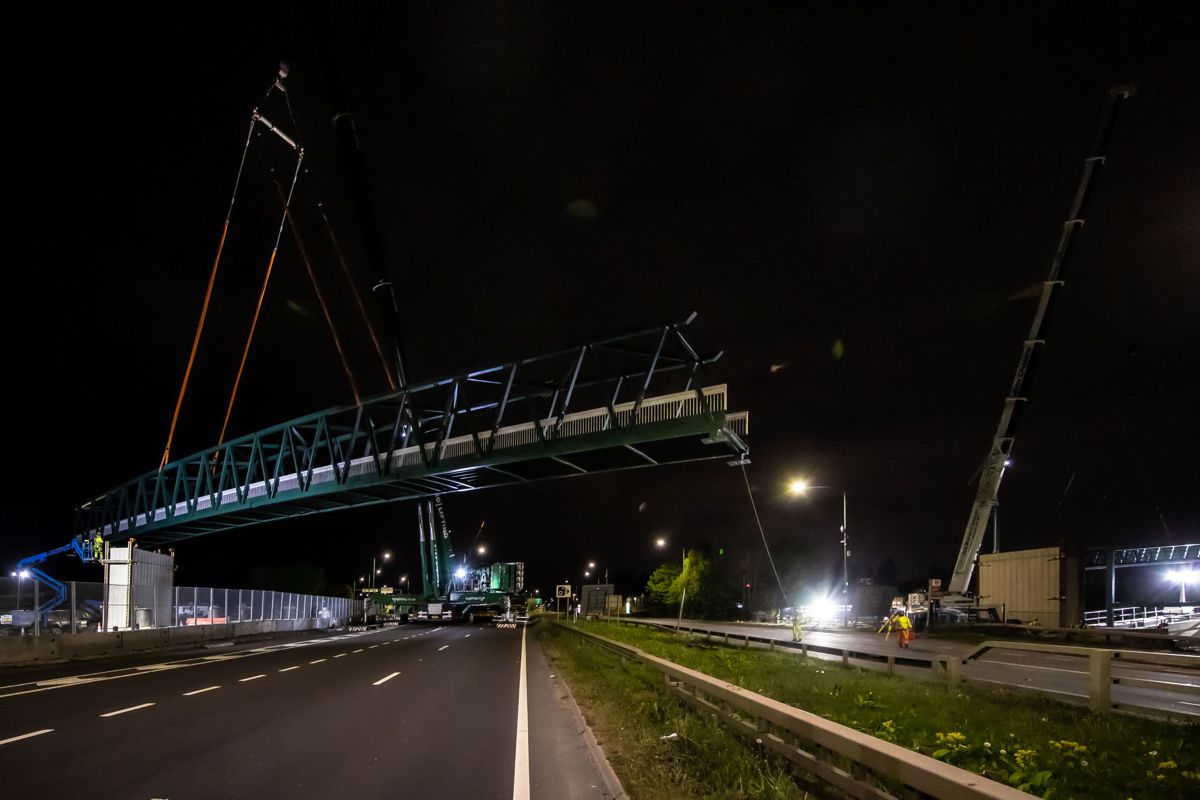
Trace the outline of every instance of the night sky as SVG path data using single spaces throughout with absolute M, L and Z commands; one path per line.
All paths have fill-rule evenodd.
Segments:
M 840 573 L 840 489 L 848 491 L 853 577 L 875 575 L 890 557 L 900 578 L 949 577 L 986 450 L 1108 87 L 1133 80 L 1142 86 L 1121 116 L 1034 375 L 1000 502 L 1002 547 L 1200 542 L 1200 17 L 1189 3 L 1136 3 L 732 4 L 406 3 L 402 4 L 215 6 L 160 21 L 113 5 L 21 19 L 11 27 L 31 46 L 7 52 L 9 227 L 4 347 L 6 468 L 0 504 L 0 562 L 67 542 L 76 504 L 158 465 L 252 108 L 284 59 L 296 122 L 273 100 L 267 115 L 299 132 L 308 149 L 296 210 L 360 381 L 373 393 L 387 387 L 346 285 L 329 253 L 315 202 L 325 202 L 364 293 L 373 278 L 329 126 L 335 111 L 355 112 L 390 274 L 401 293 L 403 336 L 413 378 L 426 379 L 700 313 L 690 335 L 699 348 L 726 351 L 713 377 L 730 385 L 730 406 L 751 411 L 751 479 L 768 537 L 786 575 Z M 612 569 L 627 592 L 661 559 L 651 542 L 725 549 L 724 568 L 774 595 L 740 471 L 713 462 L 448 496 L 448 516 L 461 552 L 483 519 L 491 557 L 527 561 L 533 586 L 578 580 L 587 558 Z M 415 572 L 415 505 L 404 503 L 237 530 L 180 545 L 180 584 L 249 586 L 255 566 L 317 563 L 331 581 L 353 581 L 384 548 L 399 556 L 390 573 Z M 294 242 L 286 234 L 230 428 L 234 436 L 352 399 Z M 173 453 L 180 456 L 214 443 L 279 213 L 269 175 L 291 167 L 277 141 L 256 141 Z M 797 502 L 784 489 L 795 474 L 829 487 Z M 62 560 L 48 571 L 87 578 Z

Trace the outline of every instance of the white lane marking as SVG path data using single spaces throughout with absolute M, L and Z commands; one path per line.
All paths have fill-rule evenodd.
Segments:
M 103 714 L 99 717 L 107 718 L 148 707 L 155 705 L 153 702 L 149 702 Z
M 278 670 L 281 673 L 294 670 L 299 669 L 299 665 L 295 665 L 297 666 L 292 666 Z
M 378 686 L 384 683 L 401 674 L 400 672 L 393 672 L 385 677 L 373 683 L 374 686 Z
M 339 658 L 344 656 L 348 653 L 341 653 L 336 655 L 332 657 L 334 658 Z
M 342 640 L 364 634 L 349 634 L 329 636 L 302 642 L 239 651 L 229 654 L 206 656 L 190 656 L 180 659 L 154 664 L 105 670 L 41 682 L 30 681 L 12 684 L 0 685 L 0 699 L 76 686 L 149 674 L 164 670 L 200 666 L 211 663 L 244 658 L 277 651 L 281 648 L 308 646 Z
M 438 649 L 439 652 L 443 651 L 449 647 L 449 645 L 444 645 Z
M 377 647 L 379 645 L 371 645 L 366 649 L 373 649 Z
M 1087 671 L 1042 666 L 1034 664 L 1024 664 L 1012 662 L 995 660 L 981 660 L 976 662 L 977 665 L 998 665 L 1014 667 L 1021 669 L 1037 669 L 1047 671 L 1062 672 L 1076 674 L 1088 674 Z
M 1191 706 L 1200 707 L 1200 703 L 1195 703 L 1187 701 L 1177 701 L 1181 704 Z M 4 744 L 1 741 L 0 744 Z
M 464 638 L 468 638 L 472 635 L 469 633 L 467 634 L 466 634 Z
M 324 658 L 321 658 L 309 662 L 310 665 L 320 663 L 328 659 Z
M 513 800 L 530 800 L 530 779 L 528 733 L 529 729 L 527 691 L 526 656 L 526 628 L 522 627 L 522 635 L 520 668 L 514 768 Z
M 42 730 L 36 731 L 17 736 L 2 740 L 0 740 L 0 746 L 21 740 L 53 732 L 54 729 L 44 729 Z
M 351 651 L 354 653 L 359 653 L 363 652 L 363 649 L 360 649 L 362 648 Z
M 239 682 L 246 682 L 266 677 L 266 674 L 257 674 L 259 675 L 250 676 L 239 680 Z
M 216 685 L 188 692 L 183 693 L 183 696 L 192 696 L 207 692 L 221 688 L 219 685 Z
M 382 643 L 385 646 L 391 643 L 392 640 L 389 640 Z

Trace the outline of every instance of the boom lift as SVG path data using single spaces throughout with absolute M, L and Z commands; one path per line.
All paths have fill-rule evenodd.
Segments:
M 45 600 L 40 602 L 33 613 L 41 623 L 45 624 L 50 611 L 62 605 L 67 600 L 68 588 L 64 583 L 52 577 L 37 566 L 55 556 L 66 553 L 74 555 L 85 563 L 100 563 L 103 558 L 103 552 L 93 552 L 92 543 L 83 539 L 82 535 L 76 535 L 68 544 L 34 555 L 22 559 L 16 563 L 16 570 L 19 574 L 27 572 L 34 581 L 50 589 L 50 594 Z M 14 612 L 14 623 L 18 615 Z
M 1085 224 L 1084 214 L 1095 176 L 1105 163 L 1108 140 L 1118 109 L 1137 90 L 1133 84 L 1111 88 L 1107 94 L 1099 132 L 1089 155 L 1084 158 L 1081 178 L 1069 213 L 1063 224 L 1058 244 L 1047 277 L 1043 282 L 1041 296 L 1029 331 L 1023 342 L 1020 358 L 988 453 L 982 465 L 977 490 L 953 572 L 941 605 L 970 605 L 968 590 L 988 524 L 998 505 L 998 490 L 1006 468 L 1010 466 L 1015 429 L 1020 405 L 1028 400 L 1025 386 L 1035 364 L 1039 346 L 1046 344 L 1042 331 L 1058 288 L 1064 285 L 1063 270 L 1070 256 L 1075 232 Z

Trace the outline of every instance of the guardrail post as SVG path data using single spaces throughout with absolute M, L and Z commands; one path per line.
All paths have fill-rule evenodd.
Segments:
M 750 638 L 749 634 L 745 634 L 747 635 L 744 635 L 744 646 L 747 650 L 748 649 L 750 645 Z
M 771 637 L 768 644 L 769 650 L 773 651 L 775 648 L 775 640 Z
M 1112 651 L 1097 650 L 1089 653 L 1089 707 L 1093 712 L 1102 713 L 1108 713 L 1111 709 L 1112 702 L 1111 697 L 1112 677 L 1111 673 Z
M 895 674 L 895 655 L 887 655 L 887 672 L 890 676 Z
M 729 633 L 725 631 L 724 636 L 724 641 L 726 646 L 730 645 L 729 644 Z
M 849 665 L 849 657 L 848 650 L 844 649 L 841 651 L 842 659 L 842 665 L 848 667 Z
M 801 646 L 802 657 L 807 659 L 808 655 L 808 644 L 803 642 L 802 641 Z

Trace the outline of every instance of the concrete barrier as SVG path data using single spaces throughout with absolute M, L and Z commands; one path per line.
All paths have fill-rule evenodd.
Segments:
M 300 620 L 268 620 L 168 628 L 30 636 L 0 638 L 0 666 L 102 657 L 128 653 L 144 652 L 171 647 L 198 646 L 205 642 L 278 632 L 325 629 L 332 627 L 329 620 L 304 619 Z

